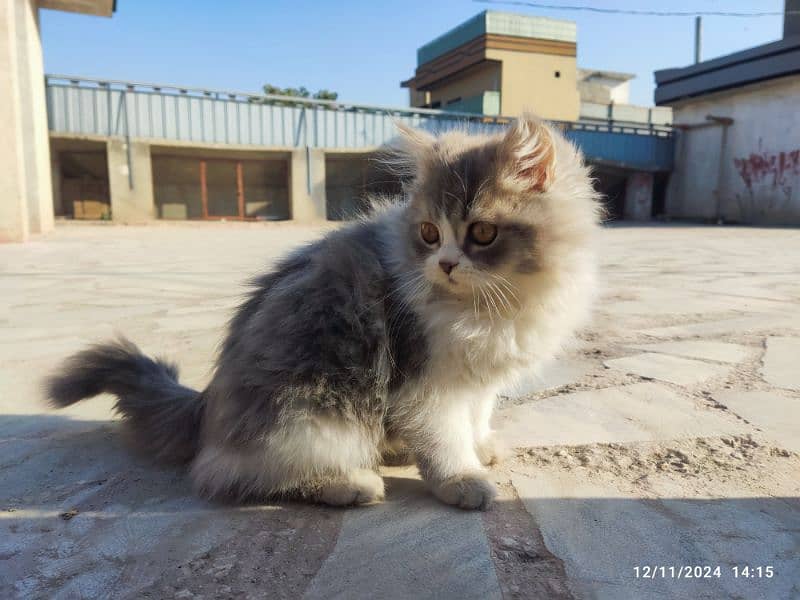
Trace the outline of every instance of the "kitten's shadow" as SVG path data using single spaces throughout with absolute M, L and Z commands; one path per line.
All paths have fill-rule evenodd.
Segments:
M 386 486 L 386 490 L 387 500 L 398 500 L 430 495 L 430 492 L 424 482 L 418 477 L 415 467 L 391 468 L 383 467 L 381 470 Z M 398 473 L 395 471 L 403 471 Z
M 213 501 L 202 500 L 193 490 L 185 466 L 172 466 L 160 464 L 130 447 L 118 422 L 80 420 L 57 414 L 0 415 L 0 447 L 5 449 L 0 465 L 6 465 L 10 481 L 4 493 L 0 491 L 0 500 L 14 500 L 14 504 L 47 505 L 63 503 L 81 505 L 126 504 L 145 511 L 160 505 L 160 511 L 169 503 L 187 503 L 195 508 L 234 508 L 238 506 L 279 506 L 289 509 L 311 504 L 292 498 L 219 498 Z M 420 480 L 416 466 L 381 467 L 387 491 L 386 502 L 406 504 L 435 502 L 424 482 Z M 353 507 L 339 508 L 316 506 L 330 511 L 349 510 Z

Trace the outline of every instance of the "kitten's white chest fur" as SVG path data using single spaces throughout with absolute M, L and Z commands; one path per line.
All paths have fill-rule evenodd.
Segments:
M 468 391 L 478 392 L 482 389 L 497 389 L 514 380 L 521 373 L 535 368 L 558 352 L 567 332 L 571 332 L 584 321 L 588 313 L 591 295 L 573 293 L 579 289 L 590 289 L 594 279 L 594 267 L 587 263 L 584 268 L 577 269 L 565 277 L 560 288 L 536 290 L 537 301 L 526 305 L 509 318 L 497 314 L 479 313 L 477 318 L 473 312 L 448 305 L 427 304 L 419 309 L 426 328 L 430 360 L 427 375 L 430 384 L 454 388 L 463 387 Z
M 461 388 L 470 392 L 499 387 L 534 358 L 531 352 L 527 324 L 519 321 L 481 314 L 476 318 L 472 312 L 453 309 L 452 307 L 429 306 L 423 309 L 429 347 L 429 363 L 426 375 L 430 384 L 455 390 Z

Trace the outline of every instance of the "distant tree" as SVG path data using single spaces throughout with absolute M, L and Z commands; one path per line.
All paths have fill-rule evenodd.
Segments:
M 283 91 L 282 88 L 277 87 L 270 84 L 265 84 L 262 88 L 265 94 L 270 95 L 281 95 Z
M 338 93 L 330 91 L 326 89 L 322 89 L 317 92 L 312 97 L 319 100 L 329 100 L 334 101 L 338 99 Z
M 313 94 L 305 87 L 293 88 L 294 87 L 283 88 L 269 84 L 264 84 L 263 89 L 264 93 L 268 95 L 276 95 L 303 98 L 312 98 L 322 100 L 336 100 L 338 97 L 338 93 L 325 89 L 320 90 Z

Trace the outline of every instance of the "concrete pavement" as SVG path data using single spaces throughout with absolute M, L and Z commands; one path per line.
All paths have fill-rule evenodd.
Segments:
M 488 513 L 467 513 L 438 504 L 426 493 L 413 468 L 386 468 L 388 499 L 383 505 L 348 511 L 290 503 L 240 507 L 211 504 L 194 497 L 182 472 L 155 466 L 124 448 L 106 397 L 55 413 L 43 407 L 39 380 L 66 355 L 88 343 L 123 331 L 147 352 L 175 358 L 188 385 L 204 386 L 225 321 L 243 293 L 242 281 L 292 247 L 319 234 L 324 225 L 197 223 L 140 227 L 61 224 L 54 233 L 26 245 L 0 245 L 0 597 L 7 598 L 619 598 L 787 598 L 800 596 L 800 369 L 795 368 L 800 341 L 800 231 L 782 229 L 671 227 L 614 227 L 603 231 L 603 288 L 594 321 L 559 360 L 504 393 L 496 423 L 511 448 L 508 460 L 493 472 L 501 491 L 497 506 Z M 686 577 L 685 567 L 710 567 L 708 577 Z

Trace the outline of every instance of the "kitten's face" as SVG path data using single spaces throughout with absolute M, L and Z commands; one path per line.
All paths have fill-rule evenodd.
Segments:
M 479 293 L 481 289 L 497 286 L 506 288 L 509 279 L 518 274 L 533 272 L 536 268 L 534 227 L 523 216 L 504 209 L 503 197 L 506 192 L 498 187 L 495 175 L 496 166 L 491 158 L 490 147 L 482 145 L 471 149 L 432 168 L 420 178 L 413 195 L 407 234 L 413 251 L 413 255 L 428 281 L 447 293 L 463 296 Z
M 518 305 L 521 296 L 530 295 L 538 280 L 558 269 L 559 259 L 580 250 L 597 223 L 597 206 L 588 173 L 574 149 L 534 118 L 522 117 L 504 136 L 484 137 L 453 133 L 434 138 L 418 132 L 406 132 L 409 147 L 405 152 L 414 156 L 414 177 L 408 189 L 410 199 L 406 227 L 410 261 L 439 295 L 458 297 L 496 306 L 499 313 Z

